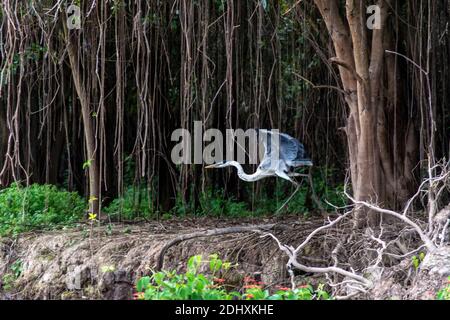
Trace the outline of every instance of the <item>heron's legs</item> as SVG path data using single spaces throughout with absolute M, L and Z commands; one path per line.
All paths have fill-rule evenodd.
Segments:
M 274 172 L 276 173 L 275 174 L 281 178 L 282 178 L 289 181 L 295 185 L 296 185 L 297 187 L 298 183 L 292 179 L 291 178 L 288 174 L 283 171 L 279 170 L 278 170 Z
M 300 188 L 300 184 L 296 183 L 298 182 L 293 181 L 294 185 L 296 185 L 296 189 L 291 195 L 283 204 L 276 212 L 277 215 L 286 205 L 293 197 L 298 191 Z
M 292 172 L 287 175 L 290 177 L 309 177 L 309 175 L 308 174 L 304 174 L 293 172 Z
M 291 178 L 291 176 L 297 176 L 296 172 L 295 175 L 288 174 L 283 171 L 279 170 L 278 170 L 274 173 L 279 177 L 289 181 L 296 186 L 296 189 L 291 195 L 276 212 L 277 213 L 279 213 L 293 197 L 297 192 L 300 188 L 300 186 L 296 181 Z

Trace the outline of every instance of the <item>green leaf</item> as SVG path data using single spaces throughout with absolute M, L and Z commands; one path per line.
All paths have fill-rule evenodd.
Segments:
M 419 266 L 420 262 L 418 258 L 415 256 L 413 256 L 412 259 L 413 267 L 417 270 Z
M 136 287 L 138 292 L 144 292 L 147 287 L 149 286 L 150 282 L 150 277 L 147 276 L 145 277 L 140 278 L 138 282 L 137 283 Z
M 82 165 L 83 170 L 85 170 L 90 167 L 91 167 L 92 163 L 92 160 L 90 159 L 83 163 L 83 167 Z
M 201 263 L 202 259 L 202 255 L 195 255 L 197 256 L 193 256 L 188 260 L 187 269 L 189 270 L 187 271 L 195 274 L 197 271 L 197 270 Z
M 420 262 L 421 261 L 423 261 L 425 257 L 425 253 L 424 252 L 420 252 L 419 255 Z

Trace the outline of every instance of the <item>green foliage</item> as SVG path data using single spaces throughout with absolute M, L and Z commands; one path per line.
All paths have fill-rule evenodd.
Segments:
M 220 13 L 224 12 L 225 8 L 226 1 L 224 0 L 216 0 L 214 1 L 217 11 Z
M 83 170 L 89 169 L 90 168 L 92 164 L 92 160 L 90 159 L 88 159 L 88 160 L 84 162 L 82 166 Z
M 138 187 L 129 187 L 124 193 L 123 197 L 113 200 L 109 206 L 103 209 L 103 211 L 113 217 L 119 216 L 125 219 L 130 220 L 142 217 L 148 218 L 153 216 L 154 213 L 152 209 L 152 197 L 148 188 Z
M 16 280 L 21 276 L 22 272 L 22 262 L 19 258 L 9 267 L 10 271 L 6 273 L 3 275 L 1 280 L 2 284 L 2 289 L 5 291 L 11 291 L 14 287 Z
M 42 59 L 43 55 L 47 52 L 47 48 L 45 47 L 43 47 L 36 43 L 33 43 L 24 51 L 25 59 L 34 61 L 38 61 Z
M 127 156 L 124 160 L 124 166 L 123 170 L 124 170 L 123 182 L 125 186 L 132 186 L 134 182 L 136 166 L 136 164 L 132 156 Z
M 437 292 L 436 299 L 439 300 L 450 300 L 450 275 L 448 278 L 446 287 L 443 288 Z
M 132 220 L 138 218 L 149 218 L 154 215 L 153 204 L 154 195 L 151 193 L 151 189 L 147 186 L 137 185 L 134 184 L 136 164 L 132 155 L 128 155 L 124 160 L 124 168 L 123 183 L 126 187 L 123 196 L 116 198 L 106 207 L 102 209 L 104 213 L 108 214 L 112 217 L 120 217 L 128 220 Z M 154 183 L 157 186 L 157 178 L 156 176 Z
M 239 201 L 233 196 L 220 189 L 208 189 L 204 192 L 198 195 L 199 202 L 199 206 L 195 207 L 196 203 L 195 198 L 194 187 L 190 191 L 190 196 L 188 200 L 184 199 L 180 194 L 176 197 L 174 208 L 168 213 L 164 213 L 164 215 L 184 216 L 191 215 L 218 217 L 232 217 L 236 218 L 241 217 L 270 215 L 275 213 L 295 191 L 295 189 L 290 182 L 279 179 L 275 180 L 275 184 L 266 183 L 258 194 L 254 193 L 254 184 L 242 184 L 243 194 L 252 195 L 248 201 Z M 315 167 L 313 173 L 313 180 L 314 190 L 322 205 L 326 209 L 334 209 L 327 202 L 339 207 L 345 206 L 346 202 L 343 192 L 343 185 L 334 183 L 336 174 L 336 170 L 322 167 Z M 306 214 L 317 209 L 317 205 L 312 199 L 312 190 L 307 178 L 302 178 L 298 180 L 301 184 L 298 190 L 283 209 L 283 213 L 294 214 Z M 254 205 L 252 209 L 250 203 Z
M 171 209 L 171 213 L 177 216 L 184 216 L 191 213 L 195 211 L 193 206 L 193 202 L 191 203 L 186 203 L 183 197 L 180 193 L 178 193 L 175 199 L 175 206 Z
M 9 273 L 7 273 L 2 276 L 2 289 L 5 291 L 9 291 L 13 289 L 14 288 L 14 284 L 16 280 L 16 279 L 13 274 Z
M 421 252 L 420 252 L 418 256 L 413 256 L 412 259 L 412 263 L 415 270 L 417 270 L 419 268 L 420 264 L 423 260 L 425 257 L 425 253 Z
M 223 262 L 215 255 L 210 256 L 210 260 L 206 261 L 202 261 L 202 256 L 198 255 L 192 257 L 188 260 L 186 273 L 179 274 L 174 271 L 163 271 L 154 273 L 149 277 L 143 277 L 139 279 L 136 286 L 138 293 L 137 298 L 141 300 L 231 300 L 237 293 L 228 293 L 221 285 L 214 283 L 214 274 L 232 266 Z M 198 270 L 203 263 L 208 264 L 212 275 L 209 276 L 199 273 Z
M 7 68 L 12 74 L 16 74 L 19 68 L 22 61 L 27 62 L 27 61 L 36 62 L 40 61 L 44 55 L 47 51 L 47 48 L 41 46 L 37 43 L 33 43 L 22 52 L 20 53 L 15 53 L 11 62 L 7 67 Z M 6 77 L 2 79 L 4 83 L 0 83 L 0 87 L 6 84 Z M 0 63 L 0 65 L 3 70 L 3 67 Z
M 12 264 L 10 268 L 12 272 L 16 279 L 19 278 L 22 273 L 22 260 L 18 259 Z
M 201 210 L 200 214 L 205 215 L 218 217 L 220 216 L 239 217 L 246 216 L 251 214 L 248 210 L 246 203 L 236 201 L 233 197 L 227 198 L 224 197 L 224 192 L 220 190 L 215 192 L 211 190 L 209 190 L 202 194 L 200 198 L 201 206 Z
M 322 205 L 326 209 L 333 209 L 327 202 L 339 207 L 344 206 L 346 202 L 343 192 L 343 184 L 333 185 L 332 181 L 334 180 L 335 170 L 321 167 L 316 167 L 313 172 L 313 182 L 314 190 Z M 280 180 L 277 183 L 273 192 L 266 192 L 261 199 L 257 199 L 256 215 L 258 215 L 276 212 L 296 189 L 288 182 Z M 300 188 L 289 201 L 282 211 L 293 214 L 306 214 L 311 211 L 318 209 L 316 204 L 311 199 L 312 191 L 307 178 L 302 178 Z
M 246 278 L 243 290 L 237 291 L 229 291 L 225 283 L 225 279 L 216 277 L 220 275 L 223 276 L 233 267 L 230 262 L 225 262 L 218 258 L 218 255 L 214 254 L 209 256 L 209 260 L 204 260 L 201 255 L 191 257 L 188 261 L 185 273 L 178 273 L 174 271 L 164 271 L 156 272 L 151 276 L 146 276 L 139 279 L 136 286 L 137 292 L 134 297 L 139 300 L 229 300 L 233 299 L 242 300 L 299 300 L 330 299 L 329 294 L 323 290 L 323 285 L 320 285 L 316 291 L 309 285 L 300 287 L 293 290 L 286 288 L 281 288 L 271 295 L 267 288 L 263 288 L 261 283 L 257 283 L 254 279 Z M 209 270 L 209 274 L 203 274 L 198 272 L 202 266 L 206 266 Z
M 324 284 L 319 284 L 316 290 L 310 285 L 301 285 L 294 289 L 286 287 L 277 287 L 277 289 L 274 293 L 270 294 L 269 290 L 263 288 L 263 283 L 258 282 L 254 279 L 249 277 L 245 277 L 244 280 L 245 285 L 242 287 L 246 290 L 242 295 L 242 299 L 251 300 L 327 300 L 332 298 L 324 289 Z
M 268 290 L 264 290 L 259 287 L 250 288 L 246 290 L 242 297 L 247 300 L 329 300 L 330 298 L 328 293 L 322 289 L 315 290 L 311 285 L 306 285 L 298 288 L 292 289 L 286 288 L 282 288 L 278 290 L 274 293 L 270 294 Z M 324 285 L 320 285 L 320 287 Z
M 153 13 L 146 15 L 143 19 L 142 17 L 142 21 L 144 25 L 153 25 L 158 26 L 160 23 L 160 18 L 157 13 Z
M 341 207 L 346 204 L 346 199 L 343 194 L 344 188 L 344 184 L 333 184 L 333 180 L 334 182 L 337 169 L 324 167 L 316 167 L 313 176 L 313 182 L 315 191 L 317 195 L 322 202 L 322 204 L 325 208 L 332 209 L 324 200 L 336 206 Z
M 110 8 L 113 15 L 116 16 L 117 14 L 121 9 L 125 9 L 126 6 L 124 1 L 120 0 L 115 0 L 111 5 L 111 7 Z
M 39 185 L 35 184 L 28 187 L 22 187 L 18 184 L 13 184 L 8 188 L 0 191 L 0 235 L 14 235 L 18 233 L 35 229 L 51 229 L 59 225 L 65 225 L 75 223 L 82 217 L 86 207 L 85 201 L 76 193 L 72 193 L 58 190 L 55 186 L 47 185 Z
M 235 217 L 233 218 L 274 214 L 290 196 L 296 190 L 291 184 L 282 180 L 274 180 L 276 184 L 264 184 L 260 192 L 248 201 L 239 201 L 232 195 L 227 194 L 221 189 L 209 189 L 198 195 L 194 194 L 194 188 L 190 188 L 190 196 L 187 200 L 179 194 L 175 199 L 175 206 L 168 212 L 160 212 L 162 218 L 166 220 L 176 216 L 185 216 L 190 215 L 220 217 Z M 158 213 L 154 207 L 153 199 L 155 199 L 154 189 L 146 186 L 133 186 L 135 164 L 132 157 L 127 157 L 124 162 L 124 184 L 129 186 L 122 197 L 114 199 L 103 211 L 113 217 L 118 217 L 128 220 L 143 218 L 154 218 Z M 313 173 L 313 181 L 315 192 L 321 201 L 323 207 L 331 209 L 325 200 L 337 206 L 345 206 L 345 199 L 342 194 L 343 185 L 334 185 L 336 170 L 320 167 L 315 167 Z M 306 214 L 317 209 L 317 205 L 311 200 L 312 189 L 305 177 L 298 181 L 302 183 L 299 189 L 283 209 L 283 213 L 296 214 Z M 244 194 L 254 194 L 253 184 L 242 184 Z M 88 167 L 90 162 L 87 162 L 84 167 Z M 197 195 L 199 201 L 195 201 Z M 254 205 L 252 209 L 250 204 Z

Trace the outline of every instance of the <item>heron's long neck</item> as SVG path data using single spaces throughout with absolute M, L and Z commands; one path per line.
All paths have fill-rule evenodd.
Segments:
M 235 161 L 230 161 L 228 165 L 233 166 L 237 168 L 239 178 L 245 181 L 246 181 L 250 182 L 259 180 L 263 178 L 265 177 L 259 173 L 258 169 L 255 173 L 251 174 L 247 174 L 245 173 L 241 164 Z

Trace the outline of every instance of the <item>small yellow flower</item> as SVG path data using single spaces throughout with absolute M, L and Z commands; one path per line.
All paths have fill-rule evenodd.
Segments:
M 113 272 L 115 271 L 115 267 L 112 265 L 106 265 L 101 267 L 101 271 L 104 273 Z
M 97 214 L 93 213 L 89 213 L 89 218 L 87 218 L 91 221 L 95 221 L 97 216 Z
M 99 199 L 94 196 L 91 196 L 89 199 L 89 203 L 92 203 L 98 200 Z

